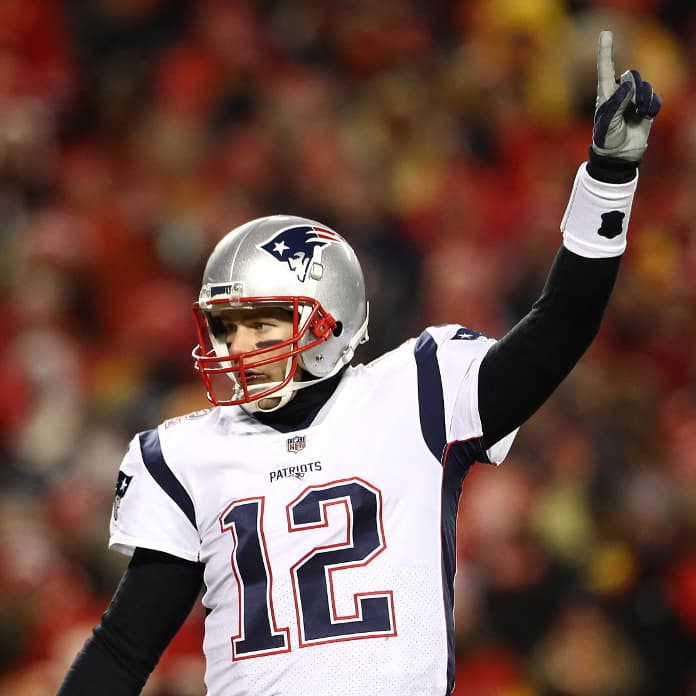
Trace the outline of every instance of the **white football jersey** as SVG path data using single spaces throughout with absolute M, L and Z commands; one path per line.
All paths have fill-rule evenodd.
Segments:
M 452 325 L 432 328 L 370 364 L 349 368 L 331 397 L 307 426 L 285 432 L 263 424 L 239 407 L 216 408 L 171 420 L 134 438 L 120 470 L 111 525 L 110 547 L 130 555 L 139 546 L 205 564 L 205 627 L 206 683 L 209 696 L 385 696 L 444 696 L 452 690 L 454 667 L 453 597 L 456 512 L 461 482 L 473 461 L 502 462 L 512 443 L 514 431 L 486 452 L 482 451 L 477 389 L 479 363 L 493 342 L 467 329 Z

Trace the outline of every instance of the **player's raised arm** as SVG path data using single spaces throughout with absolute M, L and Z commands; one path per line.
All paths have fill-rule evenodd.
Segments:
M 520 425 L 535 412 L 568 374 L 596 336 L 618 272 L 620 258 L 625 248 L 628 223 L 637 182 L 637 168 L 647 147 L 650 128 L 661 107 L 661 100 L 648 82 L 643 81 L 637 70 L 628 70 L 617 80 L 615 76 L 612 32 L 602 31 L 599 37 L 597 65 L 598 82 L 593 131 L 588 161 L 579 167 L 569 202 L 561 223 L 563 245 L 557 255 L 540 298 L 528 314 L 487 353 L 481 365 L 479 381 L 479 405 L 485 446 L 489 447 Z

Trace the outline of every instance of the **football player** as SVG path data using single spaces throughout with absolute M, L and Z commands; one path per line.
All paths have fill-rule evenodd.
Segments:
M 209 257 L 195 313 L 200 341 L 192 356 L 214 408 L 166 422 L 134 438 L 119 473 L 111 524 L 110 547 L 133 556 L 111 603 L 64 680 L 59 696 L 137 694 L 204 587 L 206 683 L 210 696 L 331 695 L 447 695 L 453 690 L 454 660 L 453 589 L 455 566 L 455 518 L 462 481 L 473 462 L 502 462 L 519 427 L 545 401 L 578 361 L 597 333 L 623 254 L 639 164 L 661 100 L 634 69 L 615 79 L 610 31 L 599 39 L 597 105 L 589 160 L 580 166 L 561 226 L 564 239 L 539 300 L 522 320 L 497 342 L 457 325 L 433 327 L 368 365 L 349 366 L 357 346 L 367 340 L 368 310 L 361 267 L 352 249 L 337 233 L 316 221 L 278 215 L 251 221 L 225 235 Z

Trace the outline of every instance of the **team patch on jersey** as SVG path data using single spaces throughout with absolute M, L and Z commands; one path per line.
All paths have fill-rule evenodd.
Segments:
M 294 478 L 302 480 L 307 473 L 321 471 L 322 469 L 321 461 L 316 461 L 275 470 L 269 472 L 269 479 L 271 483 L 277 480 L 288 478 Z
M 303 435 L 298 435 L 287 439 L 287 451 L 290 453 L 298 453 L 304 449 L 306 444 L 306 437 Z
M 112 514 L 115 521 L 118 519 L 118 513 L 121 502 L 127 491 L 134 476 L 128 476 L 121 471 L 119 472 L 114 494 L 113 510 Z
M 450 340 L 475 340 L 479 338 L 486 338 L 483 334 L 477 331 L 466 328 L 462 328 L 458 329 L 456 333 L 452 336 Z
M 316 226 L 303 225 L 290 227 L 282 230 L 258 247 L 280 262 L 286 263 L 288 267 L 297 277 L 301 282 L 305 281 L 308 275 L 318 280 L 321 276 L 322 268 L 318 262 L 320 250 L 331 243 L 341 243 L 341 238 L 331 230 Z

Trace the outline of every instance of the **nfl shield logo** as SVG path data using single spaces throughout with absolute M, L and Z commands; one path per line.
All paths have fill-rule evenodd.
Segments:
M 305 436 L 298 435 L 287 439 L 287 451 L 291 453 L 297 453 L 304 449 L 305 445 Z

